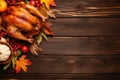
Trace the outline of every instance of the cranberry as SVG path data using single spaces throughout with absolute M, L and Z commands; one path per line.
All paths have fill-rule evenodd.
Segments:
M 35 1 L 34 0 L 30 0 L 30 4 L 34 6 L 35 5 Z

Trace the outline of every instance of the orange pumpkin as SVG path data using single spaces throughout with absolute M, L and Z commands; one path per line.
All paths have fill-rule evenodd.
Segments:
M 7 4 L 6 1 L 2 0 L 0 0 L 0 12 L 4 12 L 7 8 Z

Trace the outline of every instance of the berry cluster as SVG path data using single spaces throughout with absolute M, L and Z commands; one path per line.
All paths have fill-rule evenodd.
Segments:
M 7 34 L 7 33 L 1 30 L 0 31 L 0 38 L 6 36 Z
M 11 38 L 13 39 L 10 38 L 9 42 L 12 47 L 14 52 L 18 52 L 16 51 L 20 50 L 24 53 L 27 53 L 29 49 L 28 46 L 24 45 L 26 44 L 18 40 Z
M 10 40 L 9 41 L 9 42 L 12 47 L 14 52 L 15 52 L 22 47 L 22 46 L 19 41 L 15 40 L 16 39 L 12 39 Z
M 28 3 L 36 7 L 37 8 L 39 8 L 41 6 L 40 1 L 41 0 L 30 0 L 30 3 Z
M 37 8 L 39 8 L 41 6 L 40 1 L 41 0 L 6 0 L 7 4 L 19 2 L 23 1 L 24 2 L 32 5 L 36 7 Z

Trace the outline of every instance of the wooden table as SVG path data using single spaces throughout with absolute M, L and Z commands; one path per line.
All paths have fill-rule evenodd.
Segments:
M 26 73 L 22 72 L 19 74 L 15 74 L 15 73 L 11 68 L 4 72 L 0 69 L 0 80 L 13 80 L 11 79 L 20 80 L 120 80 L 120 0 L 55 0 L 57 5 L 54 9 L 56 12 L 57 19 L 51 21 L 53 24 L 53 29 L 55 33 L 54 37 L 49 37 L 47 43 L 46 41 L 41 44 L 42 48 L 43 48 L 44 52 L 42 53 L 37 57 L 31 55 L 29 56 L 33 64 L 32 66 L 28 68 L 28 72 Z

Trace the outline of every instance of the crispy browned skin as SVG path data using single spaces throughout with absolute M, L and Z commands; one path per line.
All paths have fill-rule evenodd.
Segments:
M 26 31 L 31 31 L 33 28 L 33 26 L 28 22 L 15 16 L 11 15 L 7 15 L 3 17 L 3 21 L 8 24 L 10 25 L 14 25 L 15 26 L 21 30 L 25 31 L 28 32 Z
M 31 13 L 37 16 L 43 20 L 41 21 L 46 21 L 48 18 L 42 15 L 35 7 L 28 4 L 23 4 L 22 6 Z
M 37 24 L 39 22 L 37 18 L 29 13 L 28 11 L 23 8 L 19 6 L 13 6 L 9 7 L 7 11 L 8 11 L 8 13 L 20 18 L 21 18 L 28 21 L 33 24 Z
M 44 27 L 44 23 L 47 18 L 42 15 L 37 9 L 30 5 L 26 5 L 25 4 L 21 5 L 15 6 L 10 6 L 5 13 L 1 16 L 2 18 L 1 17 L 2 22 L 2 26 L 6 29 L 6 31 L 10 36 L 20 40 L 22 40 L 26 41 L 30 43 L 33 43 L 33 36 L 34 36 L 40 33 L 40 31 L 42 27 L 43 25 Z
M 7 28 L 7 33 L 11 36 L 17 39 L 22 40 L 29 41 L 27 42 L 32 43 L 33 41 L 33 39 L 31 37 L 30 39 L 24 36 L 16 27 L 12 25 L 8 25 Z
M 31 13 L 37 16 L 43 20 L 41 21 L 45 21 L 49 18 L 47 17 L 46 17 L 39 12 L 41 11 L 36 10 L 38 9 L 33 6 L 29 4 L 25 4 L 24 2 L 19 2 L 21 3 L 13 3 L 10 5 L 17 6 L 21 6 L 22 7 Z

